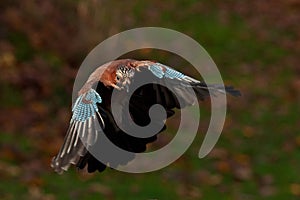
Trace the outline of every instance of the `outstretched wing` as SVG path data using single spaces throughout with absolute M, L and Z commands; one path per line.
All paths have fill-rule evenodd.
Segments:
M 223 94 L 228 93 L 234 96 L 239 96 L 241 95 L 239 91 L 230 86 L 223 86 L 219 84 L 215 84 L 207 85 L 206 83 L 199 81 L 180 72 L 172 68 L 157 62 L 147 61 L 137 61 L 136 67 L 138 72 L 134 78 L 143 81 L 147 79 L 153 81 L 153 85 L 151 87 L 145 88 L 143 92 L 139 91 L 147 98 L 151 96 L 155 96 L 154 102 L 159 103 L 166 106 L 170 108 L 182 108 L 186 106 L 195 104 L 198 100 L 204 100 L 205 97 L 209 96 L 209 91 L 214 95 Z M 150 89 L 154 90 L 151 95 Z M 179 101 L 183 104 L 178 105 Z
M 51 167 L 53 167 L 56 172 L 61 173 L 69 168 L 70 164 L 77 164 L 81 157 L 85 155 L 90 147 L 96 142 L 99 135 L 102 131 L 104 127 L 104 122 L 99 110 L 96 104 L 103 102 L 100 96 L 94 89 L 90 89 L 87 93 L 80 95 L 73 106 L 72 112 L 73 112 L 64 142 L 57 156 L 54 157 L 51 163 Z

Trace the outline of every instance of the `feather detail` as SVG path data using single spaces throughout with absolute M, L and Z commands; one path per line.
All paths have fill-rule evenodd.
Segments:
M 64 142 L 57 156 L 54 157 L 52 161 L 51 166 L 56 172 L 61 173 L 69 168 L 70 164 L 76 164 L 80 159 L 84 155 L 85 155 L 89 147 L 95 143 L 98 137 L 98 134 L 101 133 L 104 127 L 104 121 L 98 111 L 97 103 L 103 102 L 100 96 L 94 89 L 91 89 L 85 93 L 80 95 L 76 100 L 72 109 L 73 114 L 70 123 Z M 79 137 L 81 140 L 80 142 Z
M 87 93 L 80 95 L 77 99 L 72 109 L 73 113 L 72 119 L 76 121 L 84 121 L 89 118 L 95 115 L 96 112 L 98 112 L 98 108 L 96 104 L 102 102 L 102 100 L 100 96 L 94 89 L 90 89 Z
M 231 86 L 227 86 L 223 87 L 222 85 L 218 84 L 213 84 L 207 85 L 206 83 L 202 82 L 199 81 L 182 73 L 167 66 L 157 62 L 147 61 L 141 61 L 141 64 L 137 65 L 137 69 L 138 68 L 142 66 L 147 66 L 149 71 L 151 71 L 153 75 L 154 75 L 160 79 L 166 78 L 169 79 L 176 79 L 181 81 L 183 81 L 179 83 L 181 84 L 185 87 L 192 87 L 199 96 L 198 97 L 203 101 L 204 97 L 209 96 L 209 92 L 207 91 L 211 91 L 213 96 L 216 92 L 224 94 L 228 93 L 232 95 L 233 96 L 241 96 L 241 95 L 240 91 L 236 90 Z M 187 92 L 185 95 L 188 94 Z
M 156 77 L 161 78 L 165 77 L 166 78 L 173 79 L 177 79 L 182 80 L 187 76 L 183 74 L 182 73 L 175 70 L 167 66 L 157 62 L 156 63 L 152 63 L 148 64 L 148 68 Z

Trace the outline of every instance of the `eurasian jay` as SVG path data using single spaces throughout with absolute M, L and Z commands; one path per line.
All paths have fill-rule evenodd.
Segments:
M 125 164 L 134 158 L 134 156 L 126 157 L 117 161 L 111 158 L 118 153 L 104 149 L 103 136 L 109 139 L 110 142 L 122 149 L 134 153 L 144 152 L 148 143 L 154 142 L 157 138 L 157 134 L 166 129 L 165 120 L 158 117 L 154 119 L 150 119 L 148 112 L 152 105 L 159 104 L 164 107 L 168 118 L 172 116 L 175 108 L 180 109 L 196 103 L 209 95 L 209 91 L 215 95 L 228 93 L 234 96 L 241 96 L 239 91 L 230 86 L 221 87 L 220 85 L 208 85 L 171 68 L 167 66 L 154 61 L 139 61 L 131 59 L 114 60 L 99 67 L 90 75 L 88 79 L 79 91 L 78 96 L 73 106 L 72 110 L 73 114 L 62 146 L 57 155 L 52 159 L 51 166 L 56 172 L 61 173 L 68 170 L 71 163 L 81 170 L 87 167 L 87 172 L 102 171 L 107 167 L 115 167 Z M 123 124 L 130 126 L 130 123 L 122 110 L 126 100 L 129 106 L 130 119 L 138 126 L 145 126 L 150 123 L 155 123 L 162 128 L 156 133 L 148 137 L 136 137 L 128 134 L 119 127 L 113 116 L 111 106 L 113 91 L 116 91 L 117 104 L 120 108 L 118 115 Z M 103 154 L 104 160 L 98 161 L 89 150 L 96 146 L 100 147 L 103 146 Z M 147 80 L 151 82 L 140 87 L 135 87 L 135 83 Z M 130 98 L 126 98 L 131 90 L 134 90 Z

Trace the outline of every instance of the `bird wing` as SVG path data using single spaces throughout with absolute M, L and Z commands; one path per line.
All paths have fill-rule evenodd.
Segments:
M 88 148 L 96 142 L 99 135 L 102 131 L 104 127 L 104 122 L 102 116 L 99 111 L 97 104 L 102 102 L 100 95 L 93 89 L 91 89 L 84 94 L 82 94 L 77 98 L 72 110 L 73 114 L 65 138 L 64 142 L 57 156 L 52 159 L 51 165 L 57 173 L 61 173 L 69 168 L 70 164 L 75 164 L 79 161 L 80 157 L 84 156 L 88 150 Z
M 155 84 L 156 95 L 157 103 L 171 107 L 182 108 L 189 105 L 193 105 L 199 100 L 203 100 L 211 94 L 216 96 L 219 92 L 223 94 L 228 93 L 234 96 L 240 96 L 240 92 L 232 87 L 230 86 L 224 86 L 220 84 L 213 84 L 209 85 L 204 82 L 199 81 L 176 70 L 170 67 L 160 63 L 151 61 L 137 61 L 133 64 L 136 68 L 137 73 L 134 78 L 137 79 L 141 77 L 140 79 L 145 80 L 150 78 Z M 148 94 L 147 96 L 150 96 L 147 91 L 144 91 L 143 94 Z M 183 105 L 177 105 L 179 100 Z M 174 106 L 174 101 L 176 102 L 177 97 L 177 102 Z

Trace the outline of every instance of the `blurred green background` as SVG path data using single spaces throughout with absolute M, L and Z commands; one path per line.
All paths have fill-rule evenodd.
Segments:
M 38 0 L 14 1 L 2 0 L 0 4 L 0 124 L 0 199 L 186 199 L 224 199 L 228 200 L 285 199 L 300 199 L 300 68 L 299 64 L 300 46 L 300 0 L 265 0 L 221 1 L 213 0 L 151 1 L 63 0 Z M 184 155 L 170 166 L 155 172 L 144 174 L 128 174 L 109 169 L 102 173 L 88 174 L 78 172 L 73 168 L 63 175 L 56 175 L 48 165 L 62 143 L 71 113 L 71 99 L 73 82 L 78 68 L 86 55 L 100 42 L 108 37 L 125 30 L 143 26 L 155 26 L 169 28 L 185 33 L 200 43 L 209 53 L 217 64 L 225 82 L 234 85 L 244 93 L 241 98 L 228 97 L 228 112 L 223 132 L 220 139 L 212 152 L 206 158 L 198 159 L 197 154 L 209 120 L 209 101 L 202 103 L 201 123 L 196 140 Z M 149 51 L 140 51 L 136 56 L 160 61 L 179 69 L 182 63 L 168 53 L 160 53 Z M 164 132 L 153 147 L 171 140 L 173 136 L 171 132 Z M 177 119 L 170 119 L 170 131 L 175 123 Z

